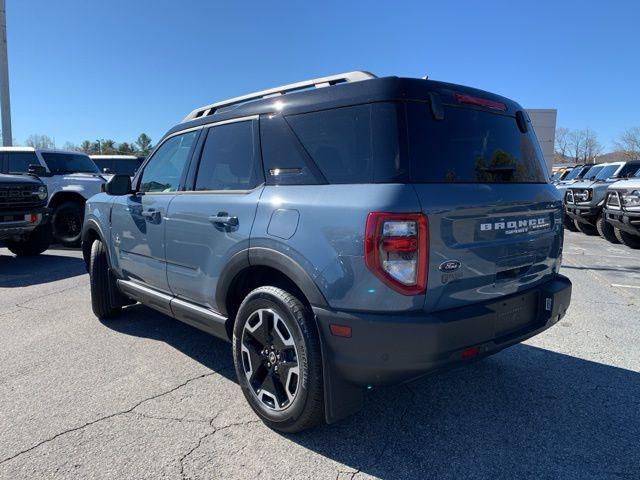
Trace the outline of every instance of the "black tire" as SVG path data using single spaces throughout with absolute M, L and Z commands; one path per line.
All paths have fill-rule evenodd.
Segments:
M 311 312 L 299 299 L 280 288 L 265 286 L 256 289 L 249 293 L 240 306 L 235 322 L 233 336 L 233 355 L 236 374 L 244 395 L 251 407 L 266 425 L 275 430 L 286 432 L 299 432 L 324 422 L 322 359 L 318 334 Z M 291 373 L 293 363 L 297 370 L 296 387 L 291 399 L 291 381 L 294 377 Z M 282 371 L 287 371 L 287 378 L 283 381 Z M 290 346 L 283 346 L 285 340 L 289 342 Z M 273 389 L 275 395 L 271 395 L 269 389 Z
M 586 235 L 593 236 L 598 235 L 598 230 L 593 226 L 589 224 L 585 223 L 579 222 L 576 220 L 574 220 L 575 227 L 582 233 Z
M 51 225 L 48 223 L 38 227 L 26 238 L 19 241 L 7 241 L 7 248 L 13 253 L 18 256 L 34 256 L 39 255 L 48 249 L 52 240 Z
M 618 244 L 619 242 L 615 234 L 614 227 L 608 222 L 606 220 L 602 214 L 598 219 L 596 226 L 597 230 L 599 234 L 603 239 L 607 240 L 612 243 Z
M 616 228 L 615 231 L 615 235 L 620 242 L 626 246 L 633 249 L 640 249 L 640 236 L 633 235 Z
M 81 242 L 82 226 L 84 218 L 84 207 L 81 203 L 73 201 L 66 201 L 54 208 L 52 219 L 53 236 L 56 241 L 66 247 L 75 247 L 79 246 Z
M 575 225 L 574 220 L 565 214 L 563 221 L 564 227 L 568 230 L 573 232 L 577 232 L 579 230 L 578 229 Z
M 122 308 L 120 306 L 114 307 L 112 306 L 109 293 L 111 288 L 114 288 L 114 282 L 108 266 L 106 249 L 100 240 L 96 240 L 92 245 L 89 267 L 92 310 L 99 319 L 109 319 L 115 317 L 120 313 Z

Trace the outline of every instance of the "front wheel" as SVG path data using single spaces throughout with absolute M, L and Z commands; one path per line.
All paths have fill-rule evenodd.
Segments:
M 75 247 L 80 246 L 84 211 L 83 206 L 79 202 L 71 201 L 66 201 L 54 208 L 52 219 L 53 233 L 54 239 L 66 247 Z
M 618 240 L 626 246 L 633 249 L 640 249 L 640 236 L 633 235 L 621 230 L 616 228 L 615 230 L 615 234 Z
M 109 268 L 107 258 L 107 252 L 104 245 L 101 240 L 97 240 L 92 244 L 89 268 L 92 311 L 100 319 L 106 319 L 113 318 L 121 312 L 121 306 L 114 307 L 111 303 L 110 291 L 115 288 L 115 282 Z
M 17 241 L 7 241 L 7 248 L 13 253 L 18 256 L 34 256 L 39 255 L 48 249 L 52 240 L 51 229 L 51 225 L 48 223 L 37 227 L 37 228 L 32 231 L 27 238 Z
M 598 219 L 596 226 L 597 230 L 601 237 L 607 240 L 612 243 L 616 244 L 620 243 L 615 234 L 614 227 L 610 223 L 606 221 L 603 213 Z
M 259 287 L 248 294 L 239 309 L 233 331 L 233 347 L 235 370 L 244 395 L 251 407 L 268 427 L 285 432 L 298 432 L 319 424 L 324 420 L 323 405 L 322 361 L 318 335 L 311 312 L 298 298 L 279 288 L 273 287 Z
M 597 229 L 593 225 L 585 223 L 580 222 L 576 220 L 574 220 L 575 227 L 582 233 L 586 235 L 593 236 L 598 235 L 598 233 Z
M 564 227 L 568 230 L 572 232 L 577 232 L 578 230 L 576 226 L 575 225 L 574 220 L 565 214 L 563 220 Z

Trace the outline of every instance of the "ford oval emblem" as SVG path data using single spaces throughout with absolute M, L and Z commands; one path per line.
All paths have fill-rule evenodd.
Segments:
M 442 262 L 439 266 L 439 270 L 443 272 L 451 272 L 455 271 L 460 268 L 461 264 L 461 262 L 456 260 L 448 260 L 444 262 Z

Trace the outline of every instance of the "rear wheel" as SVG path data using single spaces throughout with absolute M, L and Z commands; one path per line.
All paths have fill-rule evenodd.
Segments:
M 589 224 L 580 222 L 576 220 L 574 220 L 574 224 L 577 229 L 582 233 L 587 235 L 592 236 L 598 235 L 598 230 L 593 226 Z
M 616 228 L 615 231 L 615 235 L 619 241 L 629 248 L 636 249 L 640 249 L 640 236 L 633 235 Z
M 111 305 L 110 290 L 116 288 L 114 280 L 108 266 L 106 249 L 100 240 L 96 240 L 92 245 L 89 267 L 92 310 L 99 319 L 108 319 L 116 316 L 122 311 L 120 306 L 115 307 Z
M 619 243 L 619 242 L 615 234 L 614 227 L 608 222 L 606 220 L 602 214 L 598 219 L 596 226 L 598 232 L 601 237 L 607 240 L 612 243 Z
M 68 201 L 62 203 L 56 207 L 53 212 L 52 219 L 53 235 L 55 240 L 67 247 L 76 247 L 80 245 L 84 211 L 83 210 L 83 205 L 74 201 Z
M 571 218 L 566 215 L 565 214 L 563 221 L 564 227 L 568 230 L 573 232 L 577 232 L 578 230 L 574 222 Z
M 248 294 L 241 305 L 236 318 L 233 335 L 233 347 L 235 370 L 244 395 L 251 407 L 268 427 L 284 432 L 298 432 L 319 424 L 324 420 L 323 409 L 322 361 L 318 335 L 311 312 L 299 299 L 284 290 L 274 287 L 259 287 Z
M 17 241 L 7 241 L 7 248 L 13 253 L 18 256 L 35 256 L 42 253 L 48 249 L 52 239 L 51 230 L 51 225 L 48 223 L 38 227 L 25 239 Z

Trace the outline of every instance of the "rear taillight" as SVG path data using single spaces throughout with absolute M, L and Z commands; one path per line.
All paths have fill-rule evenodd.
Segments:
M 412 295 L 424 292 L 427 281 L 428 251 L 428 225 L 426 216 L 421 214 L 380 213 L 375 212 L 368 215 L 366 224 L 365 241 L 365 261 L 368 268 L 389 287 L 405 295 Z

